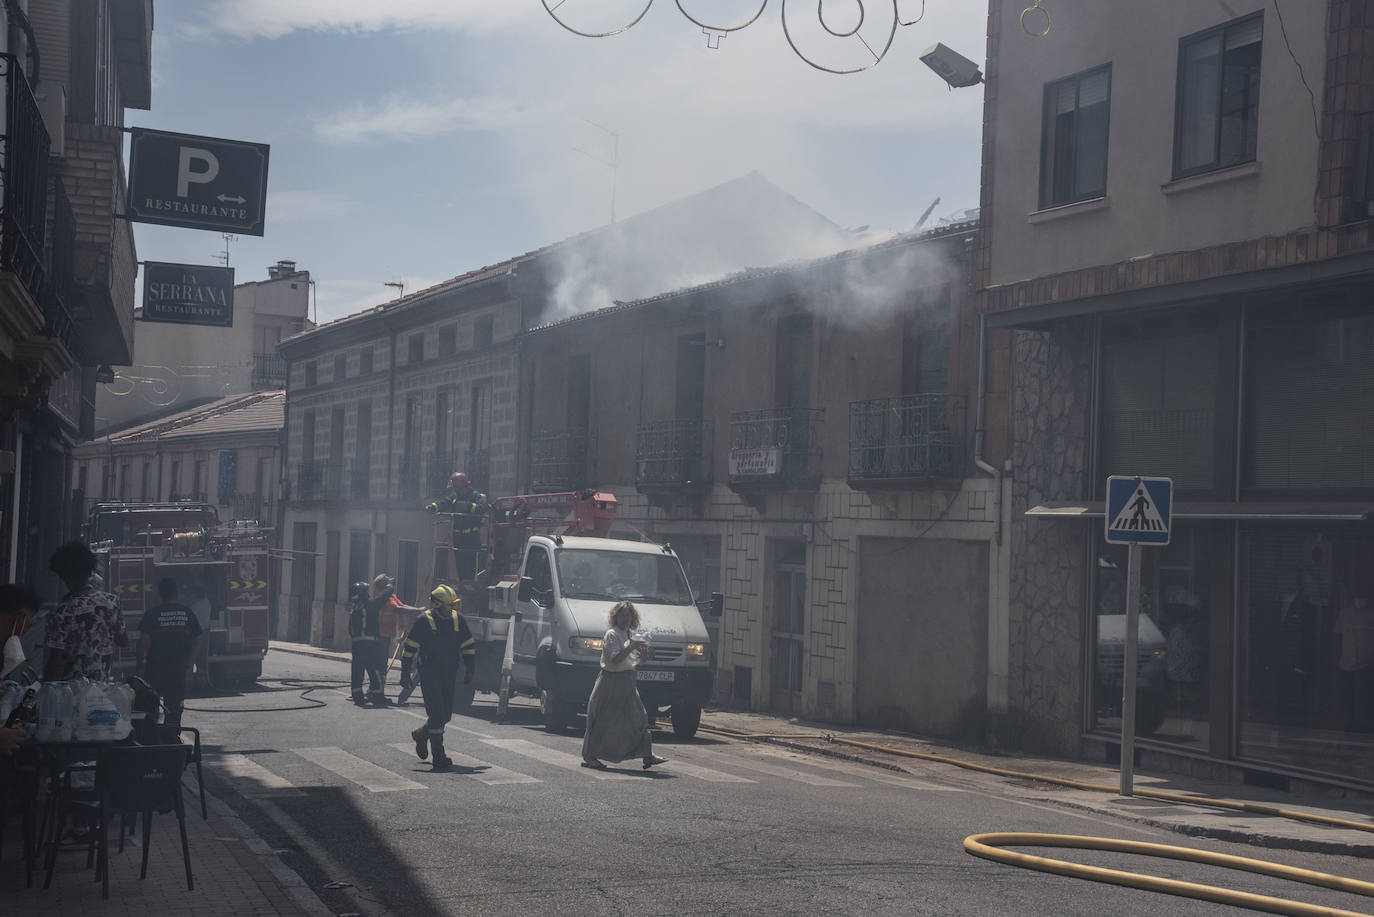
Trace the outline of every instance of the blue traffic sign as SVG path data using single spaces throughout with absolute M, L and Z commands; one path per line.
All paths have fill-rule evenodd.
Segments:
M 1107 483 L 1105 540 L 1109 543 L 1129 544 L 1167 545 L 1170 540 L 1172 500 L 1172 480 L 1168 478 L 1133 476 L 1110 476 Z

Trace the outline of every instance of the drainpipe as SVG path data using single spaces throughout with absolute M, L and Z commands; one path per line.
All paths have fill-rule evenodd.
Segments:
M 979 325 L 979 357 L 978 368 L 974 462 L 977 468 L 991 476 L 995 483 L 995 541 L 1000 546 L 1002 538 L 1002 472 L 984 459 L 987 344 L 986 314 L 981 314 Z

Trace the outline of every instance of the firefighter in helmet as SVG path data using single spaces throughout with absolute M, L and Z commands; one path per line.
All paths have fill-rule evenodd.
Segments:
M 463 682 L 468 685 L 474 678 L 476 655 L 475 641 L 460 611 L 461 600 L 449 585 L 441 584 L 431 592 L 429 608 L 416 619 L 403 643 L 401 682 L 403 689 L 412 687 L 412 670 L 417 654 L 425 672 L 424 706 L 428 717 L 426 723 L 411 733 L 418 757 L 423 761 L 432 750 L 434 769 L 445 769 L 453 764 L 445 753 L 443 741 L 445 727 L 453 713 L 460 658 L 464 667 Z
M 481 527 L 489 512 L 487 497 L 471 485 L 467 474 L 462 471 L 451 474 L 446 494 L 425 506 L 430 512 L 452 514 L 452 544 L 456 567 L 456 578 L 464 583 L 473 581 L 482 568 L 481 557 Z

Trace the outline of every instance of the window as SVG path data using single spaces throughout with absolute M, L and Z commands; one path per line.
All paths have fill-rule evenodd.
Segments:
M 123 464 L 120 471 L 119 494 L 119 500 L 128 502 L 129 495 L 131 468 L 130 464 Z
M 483 349 L 491 346 L 493 342 L 493 318 L 488 316 L 477 319 L 474 324 L 473 339 L 473 349 Z
M 346 371 L 347 357 L 343 354 L 339 354 L 334 357 L 333 368 L 333 381 L 337 382 L 343 380 L 346 376 Z
M 373 348 L 367 347 L 360 351 L 359 358 L 359 375 L 366 375 L 373 372 Z
M 455 325 L 447 325 L 440 328 L 438 332 L 438 351 L 440 357 L 452 356 L 456 351 L 456 332 L 457 330 Z
M 535 601 L 540 604 L 546 604 L 551 598 L 551 593 L 553 588 L 551 564 L 547 551 L 541 546 L 530 546 L 524 573 L 531 580 L 531 587 L 535 594 Z
M 349 534 L 348 580 L 350 584 L 371 582 L 370 567 L 371 533 L 364 530 L 352 530 Z
M 170 464 L 170 469 L 168 485 L 168 499 L 174 501 L 180 498 L 181 465 L 180 461 L 173 460 Z
M 407 340 L 407 359 L 409 363 L 413 364 L 421 362 L 424 358 L 424 339 L 422 333 L 417 333 L 409 336 Z
M 1048 85 L 1045 89 L 1040 202 L 1041 209 L 1104 196 L 1107 168 L 1107 147 L 1110 104 L 1111 66 L 1107 65 Z
M 140 499 L 144 501 L 149 501 L 153 499 L 153 495 L 151 489 L 151 464 L 148 462 L 143 462 L 141 470 Z
M 1258 104 L 1263 23 L 1262 13 L 1183 39 L 1179 53 L 1174 173 L 1176 178 L 1250 162 L 1256 159 Z
M 1366 304 L 1367 290 L 1320 291 L 1301 297 L 1277 297 L 1271 308 L 1256 309 L 1246 327 L 1245 490 L 1254 496 L 1374 495 L 1374 426 L 1368 420 L 1374 399 L 1374 313 Z
M 305 363 L 304 372 L 304 385 L 307 387 L 314 387 L 317 383 L 317 364 L 313 361 Z
M 448 459 L 453 453 L 452 442 L 451 405 L 450 407 L 451 393 L 446 390 L 436 392 L 435 405 L 435 451 L 436 457 Z
M 325 601 L 334 602 L 339 598 L 339 584 L 341 536 L 339 531 L 326 531 L 326 566 Z
M 204 460 L 198 460 L 195 464 L 195 479 L 194 483 L 195 493 L 195 499 L 199 501 L 205 501 L 208 496 L 208 462 Z

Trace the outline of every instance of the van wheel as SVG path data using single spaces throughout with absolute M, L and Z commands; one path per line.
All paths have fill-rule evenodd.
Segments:
M 540 696 L 540 705 L 546 731 L 550 733 L 559 734 L 564 733 L 570 724 L 572 717 L 570 706 L 562 700 L 560 696 L 551 689 L 542 689 Z
M 701 706 L 692 704 L 674 704 L 671 709 L 671 720 L 674 733 L 677 737 L 686 739 L 694 737 L 699 728 L 702 712 Z

